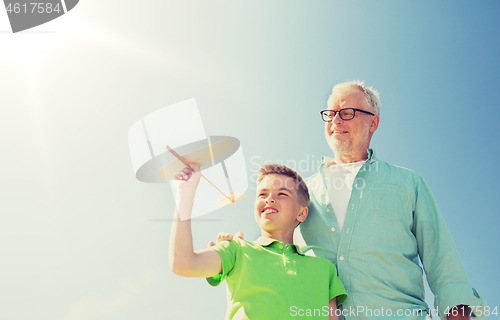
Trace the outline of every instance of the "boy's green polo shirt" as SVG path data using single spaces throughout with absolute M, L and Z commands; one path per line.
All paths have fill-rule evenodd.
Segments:
M 221 242 L 212 248 L 221 256 L 223 269 L 220 274 L 207 280 L 210 285 L 216 286 L 226 279 L 230 294 L 226 319 L 254 319 L 258 320 L 273 319 L 295 319 L 302 316 L 312 319 L 328 319 L 329 310 L 329 300 L 337 296 L 337 305 L 342 303 L 348 298 L 345 289 L 337 275 L 336 267 L 327 259 L 307 256 L 301 253 L 296 245 L 290 244 L 285 245 L 277 240 L 261 237 L 257 241 L 251 242 L 239 239 Z

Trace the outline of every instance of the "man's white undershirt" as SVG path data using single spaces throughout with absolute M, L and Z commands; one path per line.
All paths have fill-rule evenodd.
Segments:
M 343 225 L 345 218 L 347 207 L 351 196 L 352 186 L 358 172 L 366 160 L 355 162 L 356 163 L 338 164 L 331 164 L 325 171 L 325 181 L 328 187 L 328 195 L 337 219 L 339 232 L 342 232 Z

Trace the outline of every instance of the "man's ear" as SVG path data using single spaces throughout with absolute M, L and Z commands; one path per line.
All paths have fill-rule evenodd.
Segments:
M 379 124 L 380 118 L 380 116 L 378 115 L 374 115 L 371 120 L 370 127 L 370 132 L 373 133 L 377 130 Z
M 302 208 L 298 215 L 296 219 L 301 222 L 305 221 L 308 215 L 308 207 L 302 207 Z

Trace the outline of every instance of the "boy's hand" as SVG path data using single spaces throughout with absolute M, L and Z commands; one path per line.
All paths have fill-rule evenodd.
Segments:
M 200 165 L 196 163 L 189 163 L 189 167 L 185 167 L 181 172 L 174 174 L 174 187 L 178 190 L 184 190 L 188 191 L 190 190 L 194 191 L 198 187 L 201 176 Z
M 226 233 L 219 233 L 217 237 L 217 242 L 224 241 L 230 241 L 233 239 L 233 235 Z M 244 240 L 244 236 L 242 232 L 237 232 L 239 233 L 236 233 L 235 237 Z M 211 247 L 215 245 L 215 244 L 212 240 L 210 243 L 209 241 L 208 247 Z

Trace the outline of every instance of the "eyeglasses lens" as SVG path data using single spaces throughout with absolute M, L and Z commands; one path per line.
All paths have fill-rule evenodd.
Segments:
M 352 109 L 345 109 L 340 111 L 340 116 L 342 120 L 350 120 L 354 118 L 354 110 Z
M 341 119 L 344 120 L 350 120 L 354 118 L 355 113 L 354 109 L 348 108 L 349 109 L 345 109 L 336 112 L 334 111 L 324 111 L 322 114 L 323 119 L 325 122 L 332 121 L 335 117 L 337 112 L 339 113 Z

